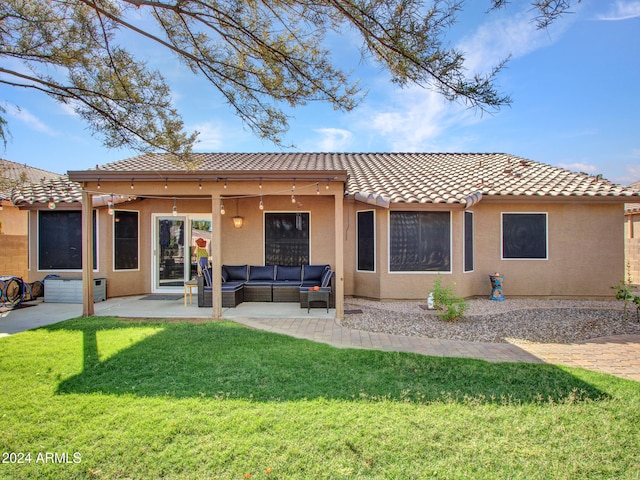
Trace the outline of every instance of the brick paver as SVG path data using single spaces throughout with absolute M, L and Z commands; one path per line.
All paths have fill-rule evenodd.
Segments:
M 494 362 L 517 362 L 561 364 L 573 367 L 579 367 L 638 381 L 640 381 L 640 335 L 625 335 L 595 339 L 584 342 L 571 344 L 548 344 L 526 343 L 517 344 L 468 342 L 395 335 L 354 330 L 343 327 L 334 319 L 318 318 L 297 320 L 237 318 L 236 322 L 255 328 L 329 344 L 339 348 L 358 348 L 415 353 L 431 356 L 471 358 Z

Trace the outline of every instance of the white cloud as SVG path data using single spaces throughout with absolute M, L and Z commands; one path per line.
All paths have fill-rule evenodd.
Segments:
M 37 117 L 24 108 L 22 108 L 15 106 L 9 105 L 6 110 L 9 115 L 27 125 L 29 128 L 38 132 L 46 134 L 50 136 L 58 136 L 60 133 L 43 122 Z
M 403 89 L 399 89 L 388 95 L 386 104 L 377 106 L 374 112 L 364 112 L 364 121 L 357 126 L 360 131 L 367 131 L 375 143 L 384 138 L 385 143 L 394 151 L 408 152 L 413 151 L 444 150 L 436 144 L 437 140 L 449 128 L 454 125 L 458 126 L 464 123 L 476 122 L 479 117 L 473 115 L 473 111 L 455 103 L 450 103 L 439 94 L 431 90 L 415 86 Z
M 205 122 L 193 126 L 192 129 L 199 131 L 198 140 L 196 147 L 196 151 L 208 151 L 219 150 L 223 145 L 223 133 L 221 127 L 210 122 Z
M 490 20 L 482 25 L 471 35 L 462 39 L 457 48 L 465 54 L 465 64 L 471 73 L 487 73 L 501 61 L 509 57 L 515 59 L 526 55 L 534 51 L 548 46 L 559 40 L 562 35 L 576 18 L 571 15 L 566 15 L 554 21 L 548 29 L 539 29 L 531 16 L 531 12 L 524 12 L 511 16 L 504 16 Z
M 583 172 L 588 173 L 593 173 L 597 172 L 599 167 L 595 165 L 582 163 L 573 163 L 569 164 L 563 163 L 559 163 L 558 166 L 567 170 Z
M 321 139 L 317 141 L 318 150 L 322 151 L 333 152 L 344 151 L 348 149 L 352 139 L 352 133 L 347 130 L 335 128 L 322 128 L 314 130 L 321 135 Z
M 615 2 L 614 6 L 605 14 L 599 15 L 596 19 L 607 21 L 618 21 L 631 19 L 640 17 L 640 1 L 624 1 L 620 0 Z

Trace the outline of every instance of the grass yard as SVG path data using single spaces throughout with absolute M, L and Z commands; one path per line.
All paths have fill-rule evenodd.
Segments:
M 640 478 L 640 383 L 583 370 L 531 364 L 491 364 L 476 360 L 431 358 L 412 354 L 342 349 L 245 328 L 229 322 L 196 323 L 131 321 L 124 319 L 96 317 L 74 320 L 0 339 L 0 478 L 188 479 L 419 478 L 561 479 Z

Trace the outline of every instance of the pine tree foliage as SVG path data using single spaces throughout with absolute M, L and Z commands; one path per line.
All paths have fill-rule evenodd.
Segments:
M 70 106 L 110 148 L 127 147 L 142 151 L 164 151 L 175 155 L 176 161 L 187 163 L 198 132 L 186 133 L 183 122 L 172 101 L 171 90 L 164 77 L 129 47 L 131 37 L 161 45 L 196 75 L 203 76 L 256 135 L 281 145 L 289 120 L 283 110 L 316 101 L 327 102 L 339 111 L 351 111 L 362 101 L 365 92 L 351 73 L 337 67 L 326 45 L 327 34 L 355 31 L 361 40 L 361 55 L 378 63 L 397 85 L 417 84 L 441 93 L 444 97 L 487 112 L 511 103 L 511 99 L 496 89 L 495 80 L 504 63 L 489 68 L 486 75 L 467 75 L 463 53 L 446 43 L 446 34 L 464 5 L 464 0 L 85 0 L 5 0 L 0 3 L 0 84 L 40 92 Z M 538 0 L 530 3 L 538 15 L 538 24 L 542 29 L 580 0 Z M 5 109 L 0 104 L 0 137 L 6 144 L 9 134 Z M 504 8 L 506 0 L 490 0 L 489 9 Z

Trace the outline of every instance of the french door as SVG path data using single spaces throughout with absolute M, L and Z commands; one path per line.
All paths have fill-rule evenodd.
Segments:
M 153 276 L 154 280 L 153 291 L 157 293 L 182 293 L 184 289 L 184 283 L 197 275 L 196 240 L 204 238 L 208 250 L 212 235 L 211 229 L 212 223 L 210 217 L 206 218 L 201 215 L 184 215 L 180 216 L 164 215 L 155 215 L 154 220 Z

